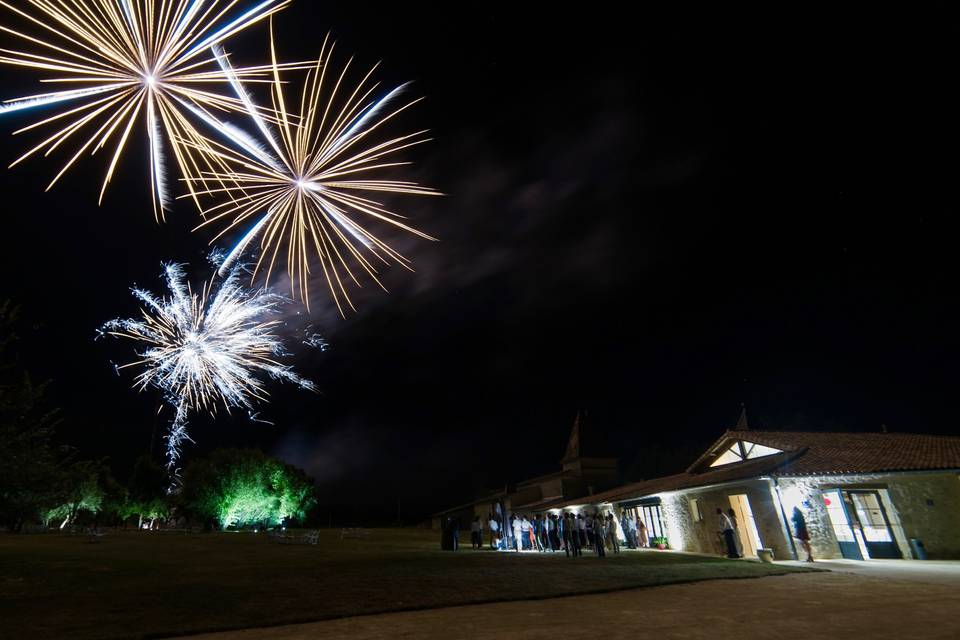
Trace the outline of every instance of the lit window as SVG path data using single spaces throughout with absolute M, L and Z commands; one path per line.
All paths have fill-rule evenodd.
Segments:
M 710 466 L 715 467 L 742 461 L 743 460 L 767 456 L 782 453 L 782 450 L 759 444 L 743 441 L 738 441 L 734 443 L 715 460 Z
M 760 457 L 782 453 L 781 450 L 758 444 L 749 443 L 751 446 L 747 454 L 747 458 L 753 458 Z M 748 443 L 744 443 L 746 446 Z
M 741 461 L 742 459 L 735 445 L 717 458 L 711 465 L 711 467 L 719 466 Z
M 700 500 L 695 498 L 690 498 L 690 504 L 691 514 L 694 522 L 699 522 L 703 520 L 703 517 L 700 505 Z

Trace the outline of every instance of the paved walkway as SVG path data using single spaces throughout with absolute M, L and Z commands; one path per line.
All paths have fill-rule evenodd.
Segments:
M 738 639 L 793 640 L 800 638 L 841 638 L 953 640 L 960 636 L 960 563 L 943 563 L 941 569 L 923 568 L 910 572 L 905 564 L 882 571 L 882 565 L 827 573 L 801 574 L 742 580 L 720 580 L 546 600 L 455 607 L 423 611 L 366 616 L 316 623 L 198 636 L 206 640 L 301 640 L 319 638 L 359 640 L 385 638 L 435 638 L 468 637 L 476 640 L 505 638 L 550 639 L 586 635 L 605 638 L 644 638 L 698 640 Z M 929 579 L 915 579 L 925 570 Z
M 902 580 L 926 583 L 952 585 L 960 588 L 960 562 L 956 561 L 879 560 L 858 561 L 837 559 L 815 562 L 816 567 L 833 571 L 883 579 Z M 804 562 L 784 562 L 783 564 L 799 566 L 810 566 Z

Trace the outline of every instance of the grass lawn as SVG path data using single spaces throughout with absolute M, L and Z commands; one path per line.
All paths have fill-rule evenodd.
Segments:
M 559 554 L 476 552 L 463 548 L 457 553 L 439 551 L 439 533 L 427 531 L 381 529 L 362 539 L 339 540 L 339 530 L 322 530 L 317 546 L 277 545 L 264 536 L 245 533 L 182 535 L 128 532 L 109 534 L 93 545 L 84 538 L 48 535 L 0 535 L 0 622 L 5 637 L 77 637 L 86 638 L 151 637 L 308 621 L 370 613 L 577 594 L 707 579 L 759 577 L 801 570 L 788 567 L 653 551 L 629 552 L 599 560 L 590 554 L 571 560 Z

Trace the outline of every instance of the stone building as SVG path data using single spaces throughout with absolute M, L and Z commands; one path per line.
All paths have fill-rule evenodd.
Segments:
M 881 558 L 960 558 L 960 438 L 900 433 L 839 433 L 750 430 L 743 415 L 738 426 L 726 432 L 682 473 L 633 483 L 582 498 L 556 500 L 539 508 L 544 512 L 610 510 L 620 517 L 626 512 L 645 521 L 650 539 L 665 536 L 671 549 L 720 554 L 724 549 L 718 533 L 717 508 L 735 510 L 744 556 L 756 556 L 758 548 L 771 548 L 776 559 L 790 559 L 799 557 L 791 518 L 796 507 L 806 519 L 815 557 L 860 559 Z

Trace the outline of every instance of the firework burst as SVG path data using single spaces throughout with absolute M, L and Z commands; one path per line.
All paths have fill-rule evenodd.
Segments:
M 427 141 L 423 131 L 385 139 L 375 137 L 379 128 L 421 99 L 396 104 L 406 85 L 385 92 L 371 79 L 375 66 L 353 88 L 346 85 L 350 61 L 338 73 L 329 67 L 334 47 L 325 40 L 317 63 L 308 70 L 294 109 L 288 107 L 271 28 L 272 122 L 261 116 L 225 57 L 218 59 L 268 148 L 256 153 L 239 153 L 217 142 L 215 154 L 231 170 L 203 172 L 192 180 L 223 185 L 196 193 L 228 195 L 230 199 L 204 209 L 205 224 L 227 222 L 217 238 L 241 227 L 251 226 L 224 263 L 225 269 L 250 246 L 260 248 L 253 276 L 265 267 L 267 284 L 278 261 L 285 261 L 293 295 L 308 303 L 312 257 L 317 258 L 326 283 L 342 315 L 344 302 L 352 307 L 346 281 L 360 285 L 353 271 L 358 264 L 379 286 L 376 263 L 397 263 L 410 269 L 409 261 L 366 228 L 367 223 L 377 223 L 428 239 L 432 238 L 408 225 L 377 198 L 387 194 L 439 195 L 435 190 L 410 182 L 391 179 L 384 173 L 409 163 L 397 160 L 397 153 Z
M 31 0 L 29 11 L 0 0 L 0 5 L 26 23 L 32 32 L 0 25 L 1 31 L 31 45 L 36 52 L 0 49 L 0 62 L 53 75 L 41 81 L 57 86 L 56 90 L 6 101 L 0 105 L 0 114 L 53 105 L 63 109 L 19 130 L 16 134 L 50 126 L 57 130 L 14 161 L 11 167 L 37 154 L 47 155 L 75 140 L 79 147 L 49 184 L 49 189 L 86 153 L 94 153 L 110 144 L 113 150 L 99 196 L 101 201 L 136 122 L 143 118 L 149 145 L 154 214 L 160 219 L 169 203 L 164 174 L 164 138 L 170 141 L 174 157 L 182 175 L 190 179 L 205 171 L 221 169 L 215 156 L 209 153 L 209 143 L 192 123 L 200 121 L 246 153 L 258 146 L 251 138 L 213 115 L 217 112 L 238 112 L 247 109 L 243 101 L 219 90 L 237 79 L 268 81 L 271 66 L 234 68 L 228 78 L 217 59 L 226 59 L 219 47 L 225 39 L 284 8 L 290 0 L 264 0 L 243 11 L 234 11 L 239 0 L 95 0 L 63 2 Z M 186 180 L 192 189 L 196 180 Z
M 133 289 L 134 296 L 143 304 L 140 319 L 115 319 L 102 326 L 101 333 L 131 340 L 143 346 L 138 359 L 119 368 L 142 367 L 134 382 L 138 389 L 155 388 L 160 390 L 174 414 L 167 440 L 168 468 L 175 470 L 182 442 L 189 439 L 187 429 L 190 412 L 207 411 L 214 414 L 220 409 L 242 408 L 252 411 L 256 403 L 267 399 L 264 377 L 292 383 L 313 391 L 314 385 L 277 360 L 285 354 L 277 329 L 281 323 L 273 317 L 285 302 L 284 298 L 263 290 L 251 291 L 241 285 L 241 268 L 235 265 L 217 287 L 208 282 L 199 294 L 191 290 L 181 265 L 167 264 L 164 271 L 169 295 L 161 299 L 142 289 Z

